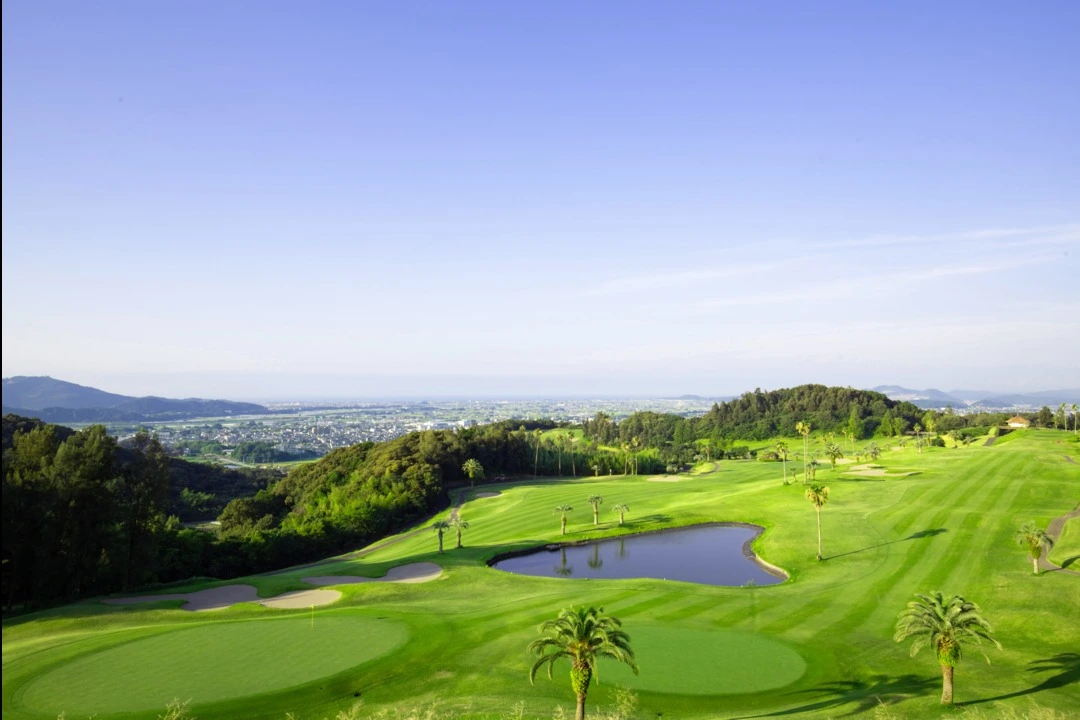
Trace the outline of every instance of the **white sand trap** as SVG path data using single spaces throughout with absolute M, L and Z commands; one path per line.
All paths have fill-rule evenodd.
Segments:
M 307 608 L 311 606 L 320 606 L 330 604 L 341 598 L 342 593 L 335 590 L 315 589 L 317 590 L 303 590 L 284 593 L 273 598 L 259 601 L 263 606 L 280 609 L 290 609 Z
M 474 494 L 474 499 L 481 499 L 488 498 L 497 497 L 502 494 L 498 492 L 492 492 L 487 491 Z
M 657 476 L 646 479 L 650 482 L 659 482 L 672 483 L 681 481 L 682 478 L 675 476 Z
M 155 602 L 166 600 L 184 600 L 181 609 L 194 612 L 219 610 L 227 608 L 239 603 L 251 602 L 278 609 L 305 608 L 314 605 L 327 605 L 341 598 L 341 592 L 326 590 L 305 590 L 286 593 L 270 598 L 260 598 L 255 587 L 250 585 L 227 585 L 189 593 L 179 593 L 103 599 L 105 604 L 122 605 Z
M 918 474 L 914 471 L 908 472 L 889 472 L 880 465 L 872 464 L 863 464 L 854 466 L 849 470 L 844 472 L 845 475 L 856 475 L 862 477 L 903 477 Z
M 421 583 L 434 580 L 443 573 L 442 567 L 435 563 L 429 562 L 420 562 L 394 567 L 389 570 L 385 576 L 377 578 L 373 578 L 350 575 L 306 577 L 302 580 L 312 585 L 323 586 L 377 582 Z

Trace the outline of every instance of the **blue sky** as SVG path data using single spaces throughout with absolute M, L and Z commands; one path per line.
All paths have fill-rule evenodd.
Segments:
M 3 5 L 3 375 L 46 374 L 124 392 L 235 397 L 362 396 L 389 394 L 573 394 L 727 393 L 806 382 L 1016 390 L 1078 385 L 1080 237 L 1080 3 L 794 3 L 414 3 L 67 3 L 23 1 Z

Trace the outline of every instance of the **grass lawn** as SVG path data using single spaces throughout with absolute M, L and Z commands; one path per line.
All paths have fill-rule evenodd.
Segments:
M 447 571 L 430 583 L 342 585 L 343 600 L 316 611 L 313 631 L 308 610 L 274 610 L 250 604 L 212 613 L 187 613 L 168 603 L 117 607 L 89 601 L 7 621 L 3 625 L 3 718 L 70 718 L 155 718 L 161 708 L 143 709 L 164 696 L 190 698 L 197 718 L 327 718 L 362 699 L 364 715 L 425 705 L 447 716 L 504 718 L 519 702 L 525 717 L 549 717 L 557 704 L 573 712 L 567 665 L 557 665 L 554 682 L 542 675 L 530 686 L 525 646 L 536 636 L 536 625 L 569 605 L 596 604 L 622 619 L 638 654 L 641 676 L 605 664 L 590 694 L 590 709 L 610 707 L 618 684 L 634 688 L 644 718 L 873 717 L 882 702 L 895 718 L 939 717 L 940 674 L 930 653 L 913 658 L 891 638 L 896 616 L 914 593 L 938 590 L 977 601 L 1005 648 L 989 652 L 992 665 L 971 651 L 956 672 L 956 698 L 968 712 L 1026 711 L 1034 705 L 1067 713 L 1080 708 L 1080 577 L 1063 573 L 1035 575 L 1013 534 L 1028 519 L 1044 525 L 1076 507 L 1080 467 L 1064 459 L 1076 449 L 1063 432 L 1028 430 L 1011 433 L 1006 444 L 887 452 L 877 461 L 890 476 L 857 478 L 823 466 L 816 476 L 833 491 L 822 513 L 825 562 L 815 561 L 815 514 L 800 484 L 782 485 L 780 463 L 726 460 L 666 483 L 625 476 L 531 481 L 477 488 L 501 494 L 468 500 L 459 512 L 470 524 L 463 549 L 438 554 L 434 532 L 421 532 L 355 560 L 241 580 L 256 585 L 264 596 L 307 587 L 301 578 L 313 574 L 383 575 L 389 566 L 434 560 Z M 567 539 L 576 540 L 710 521 L 749 521 L 767 528 L 754 544 L 759 555 L 791 573 L 789 582 L 756 588 L 703 586 L 662 580 L 583 580 L 518 576 L 490 569 L 484 562 L 499 553 L 561 540 L 555 505 L 572 504 Z M 1075 551 L 1079 527 L 1069 522 L 1051 558 Z M 600 527 L 594 527 L 586 497 L 603 495 Z M 629 504 L 626 526 L 619 527 L 612 505 Z M 789 460 L 789 477 L 802 466 Z

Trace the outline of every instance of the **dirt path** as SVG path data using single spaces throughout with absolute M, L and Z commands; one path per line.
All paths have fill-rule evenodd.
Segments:
M 986 447 L 992 446 L 998 437 L 999 436 L 991 436 L 985 441 L 983 445 Z
M 1067 521 L 1074 518 L 1080 517 L 1080 506 L 1079 506 L 1071 512 L 1053 519 L 1049 524 L 1046 533 L 1052 540 L 1056 543 Z M 1059 572 L 1076 575 L 1080 575 L 1080 571 L 1076 571 L 1060 567 L 1050 562 L 1044 555 L 1039 561 L 1040 571 L 1045 572 L 1050 571 Z

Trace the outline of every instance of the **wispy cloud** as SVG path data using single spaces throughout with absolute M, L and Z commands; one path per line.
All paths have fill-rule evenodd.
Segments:
M 920 235 L 899 235 L 885 234 L 856 239 L 815 243 L 810 246 L 815 249 L 867 248 L 903 245 L 1000 241 L 1007 245 L 1052 245 L 1080 243 L 1080 224 L 1065 224 L 1050 226 L 1037 226 L 1021 228 L 991 228 L 951 233 Z

